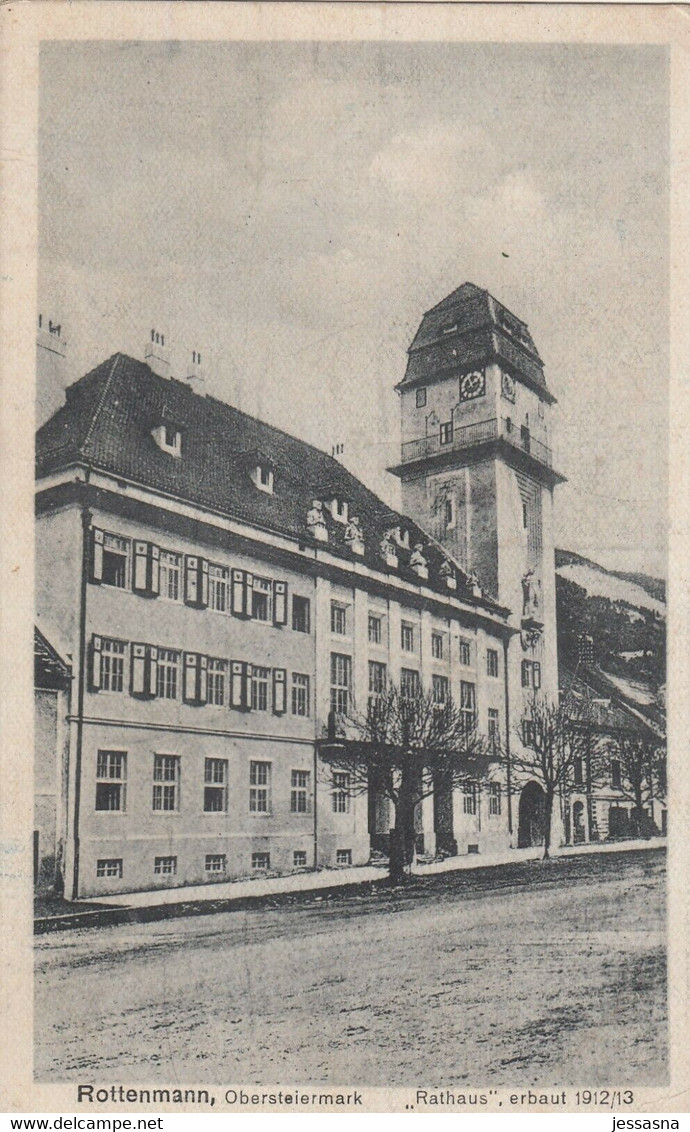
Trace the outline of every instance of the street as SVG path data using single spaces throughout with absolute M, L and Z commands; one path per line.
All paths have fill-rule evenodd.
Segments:
M 554 1086 L 662 1085 L 667 1079 L 665 956 L 665 852 L 657 850 L 572 857 L 414 879 L 407 889 L 323 898 L 309 895 L 254 910 L 41 936 L 36 939 L 35 1074 L 38 1081 L 298 1084 Z

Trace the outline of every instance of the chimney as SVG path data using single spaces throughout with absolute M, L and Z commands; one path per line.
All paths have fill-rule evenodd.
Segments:
M 205 394 L 205 375 L 202 366 L 202 356 L 200 352 L 192 349 L 190 358 L 188 358 L 186 370 L 187 374 L 185 380 L 192 390 L 202 396 Z
M 60 324 L 39 314 L 37 331 L 36 376 L 35 400 L 36 404 L 36 428 L 40 427 L 46 421 L 61 407 L 65 400 L 65 390 L 67 382 L 67 344 Z
M 152 328 L 149 338 L 146 343 L 144 359 L 154 373 L 164 378 L 170 378 L 170 356 L 169 345 L 166 346 L 165 335 Z

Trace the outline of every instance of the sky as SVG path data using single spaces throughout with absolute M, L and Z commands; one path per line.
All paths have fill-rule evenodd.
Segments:
M 425 312 L 466 279 L 486 288 L 529 325 L 558 404 L 553 411 L 555 464 L 569 482 L 556 489 L 556 543 L 612 568 L 666 575 L 668 386 L 668 61 L 664 47 L 432 43 L 45 42 L 41 49 L 39 164 L 39 311 L 61 323 L 68 342 L 70 382 L 118 350 L 143 358 L 145 340 L 154 326 L 173 344 L 173 375 L 182 377 L 191 350 L 201 351 L 208 392 L 326 449 L 344 442 L 347 466 L 395 506 L 399 485 L 385 470 L 399 453 L 399 404 L 394 388 L 405 372 L 406 351 Z

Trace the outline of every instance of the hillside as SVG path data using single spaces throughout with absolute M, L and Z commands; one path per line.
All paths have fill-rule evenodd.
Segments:
M 582 556 L 568 551 L 556 550 L 556 567 L 559 575 L 577 583 L 591 595 L 608 597 L 613 601 L 623 601 L 634 607 L 644 606 L 665 617 L 666 609 L 666 587 L 664 581 L 642 573 L 623 572 L 609 570 Z
M 663 718 L 666 675 L 666 611 L 664 582 L 646 575 L 611 571 L 584 557 L 568 551 L 556 550 L 559 663 L 572 669 L 578 664 L 578 642 L 581 634 L 588 634 L 593 640 L 594 666 L 621 696 L 653 718 Z

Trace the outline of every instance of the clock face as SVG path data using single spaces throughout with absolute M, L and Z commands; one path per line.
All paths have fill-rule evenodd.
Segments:
M 461 377 L 460 382 L 460 400 L 464 401 L 476 398 L 484 395 L 485 391 L 485 375 L 483 371 L 473 371 Z
M 515 402 L 515 381 L 508 373 L 502 372 L 502 383 L 501 387 L 503 396 L 512 402 Z

